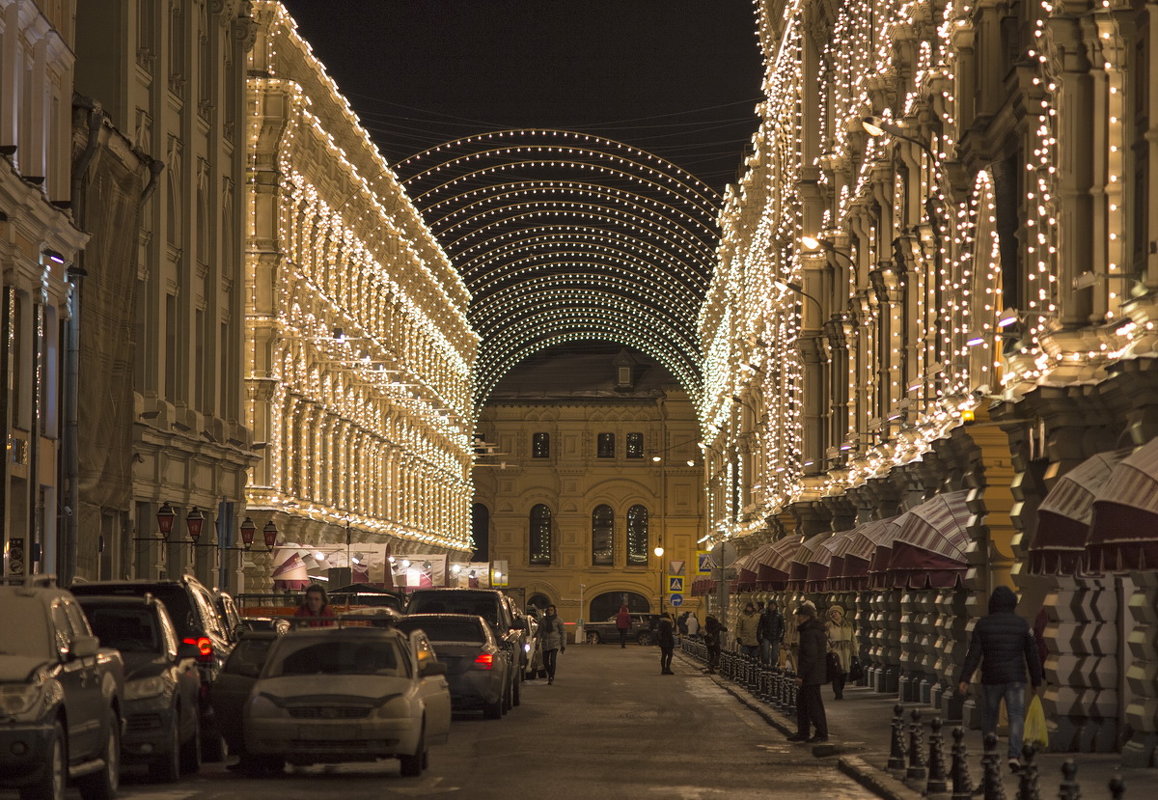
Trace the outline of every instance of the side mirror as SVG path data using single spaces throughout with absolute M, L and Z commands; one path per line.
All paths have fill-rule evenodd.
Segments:
M 199 657 L 200 653 L 198 646 L 195 643 L 183 642 L 178 645 L 177 654 L 177 660 L 191 659 L 195 660 Z
M 445 675 L 447 672 L 447 664 L 442 662 L 432 661 L 428 660 L 421 665 L 419 669 L 419 676 L 423 678 L 439 675 Z
M 72 643 L 69 653 L 71 658 L 85 658 L 95 656 L 100 648 L 100 642 L 98 638 L 94 636 L 84 636 L 82 637 L 77 637 Z

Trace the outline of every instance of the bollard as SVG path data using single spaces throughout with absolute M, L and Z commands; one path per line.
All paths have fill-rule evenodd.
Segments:
M 984 754 L 982 758 L 983 775 L 982 780 L 982 789 L 984 800 L 1005 800 L 1004 785 L 1002 779 L 1000 757 L 998 753 L 998 741 L 995 733 L 987 733 L 984 738 Z
M 948 790 L 948 784 L 946 779 L 943 747 L 944 743 L 942 729 L 943 723 L 940 717 L 934 717 L 931 723 L 931 731 L 929 744 L 928 775 L 925 791 L 926 796 L 945 794 Z
M 1023 764 L 1019 776 L 1019 785 L 1017 795 L 1017 800 L 1040 800 L 1039 787 L 1039 771 L 1035 761 L 1038 747 L 1032 742 L 1025 742 L 1022 749 L 1022 758 Z
M 921 781 L 925 780 L 927 776 L 927 770 L 924 759 L 923 744 L 923 729 L 919 709 L 912 709 L 911 714 L 911 722 L 909 728 L 909 748 L 908 757 L 909 763 L 906 773 L 906 778 Z
M 1072 759 L 1067 759 L 1062 766 L 1063 779 L 1060 785 L 1058 796 L 1059 800 L 1080 800 L 1081 795 L 1080 788 L 1076 780 L 1076 776 L 1078 768 L 1076 762 Z
M 968 771 L 967 748 L 964 742 L 965 732 L 963 727 L 959 726 L 953 730 L 952 765 L 951 769 L 953 785 L 952 800 L 971 800 L 973 791 L 972 781 Z
M 1116 775 L 1108 782 L 1108 786 L 1111 792 L 1113 800 L 1122 800 L 1125 796 L 1125 784 L 1121 776 Z
M 900 703 L 894 706 L 894 714 L 891 726 L 891 733 L 890 754 L 886 768 L 895 772 L 903 772 L 906 768 L 903 732 L 904 725 L 903 718 L 903 707 Z

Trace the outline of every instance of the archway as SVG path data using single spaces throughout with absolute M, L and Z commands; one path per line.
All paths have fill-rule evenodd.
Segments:
M 601 594 L 592 599 L 590 606 L 590 620 L 594 622 L 607 620 L 615 616 L 622 604 L 626 603 L 630 612 L 645 613 L 651 611 L 650 601 L 642 595 L 634 592 L 624 591 L 614 591 Z
M 536 593 L 531 595 L 527 602 L 528 607 L 533 606 L 543 611 L 553 603 L 548 596 L 542 593 Z

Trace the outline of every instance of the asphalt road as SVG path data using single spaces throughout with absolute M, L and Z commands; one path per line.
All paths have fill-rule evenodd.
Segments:
M 397 761 L 294 769 L 273 778 L 244 778 L 225 770 L 221 764 L 205 765 L 201 774 L 166 787 L 125 776 L 121 797 L 143 800 L 317 800 L 328 797 L 351 800 L 452 795 L 473 798 L 516 798 L 520 800 L 616 800 L 620 798 L 704 798 L 802 800 L 848 800 L 873 796 L 836 770 L 834 759 L 816 759 L 806 747 L 787 743 L 779 733 L 677 654 L 674 676 L 659 676 L 657 648 L 609 645 L 570 647 L 560 658 L 556 683 L 549 687 L 544 680 L 524 683 L 522 705 L 501 720 L 487 721 L 475 716 L 455 716 L 449 744 L 431 749 L 429 770 L 420 778 L 400 778 Z

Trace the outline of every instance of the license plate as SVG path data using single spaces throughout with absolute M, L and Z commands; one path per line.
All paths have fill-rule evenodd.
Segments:
M 325 741 L 355 739 L 361 738 L 362 734 L 360 725 L 344 723 L 331 725 L 320 724 L 304 725 L 298 725 L 298 738 L 302 740 L 321 740 Z

